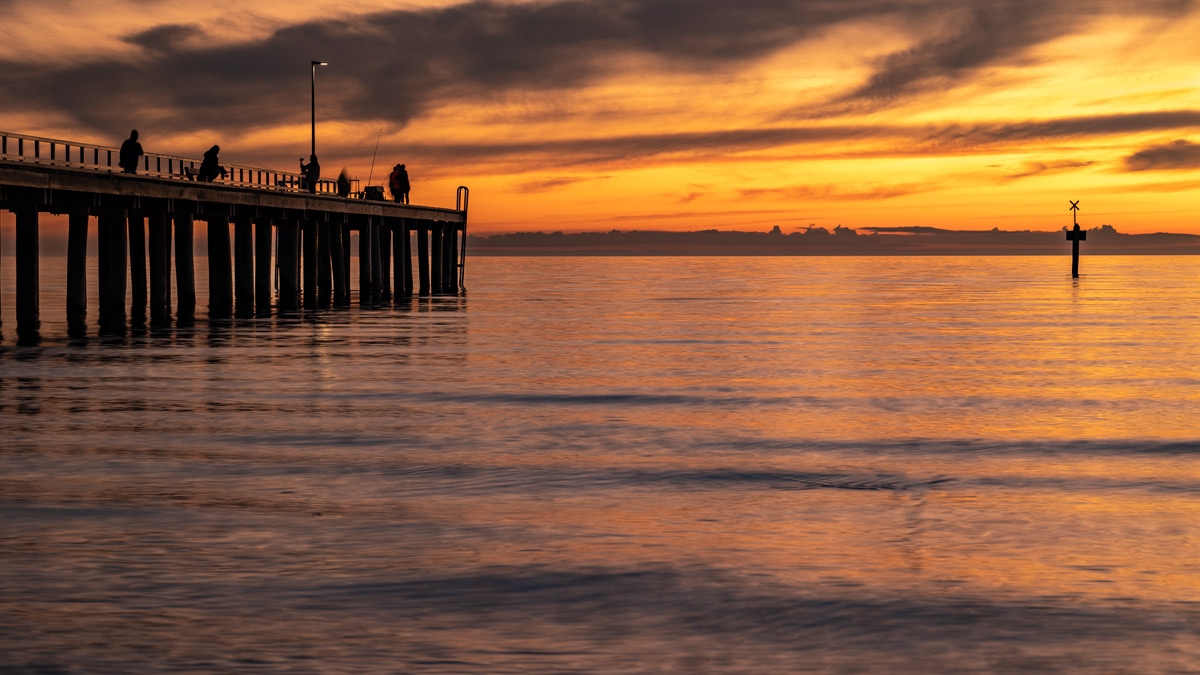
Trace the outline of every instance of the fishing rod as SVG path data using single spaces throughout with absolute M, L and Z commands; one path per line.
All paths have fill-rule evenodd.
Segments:
M 381 127 L 377 135 L 377 141 L 373 155 L 370 171 L 367 183 L 368 188 L 370 186 L 373 175 L 373 167 L 376 160 L 382 129 Z

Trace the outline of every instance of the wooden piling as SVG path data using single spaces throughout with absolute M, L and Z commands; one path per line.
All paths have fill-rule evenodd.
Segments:
M 40 325 L 39 216 L 36 205 L 19 205 L 13 208 L 16 219 L 16 252 L 17 333 L 19 342 L 33 342 L 38 340 Z
M 173 244 L 171 218 L 168 214 L 163 214 L 163 221 L 164 225 L 163 234 L 163 249 L 162 249 L 164 276 L 164 300 L 165 316 L 169 320 L 171 313 L 171 296 L 172 286 L 171 277 L 172 255 L 172 246 Z
M 303 287 L 302 291 L 303 305 L 304 309 L 315 309 L 317 305 L 317 250 L 316 223 L 306 222 L 301 227 L 301 231 L 303 255 Z
M 443 223 L 438 223 L 436 232 L 439 236 L 440 254 L 440 283 L 437 285 L 441 293 L 449 293 L 450 291 L 448 280 L 450 276 L 449 255 L 449 244 L 448 227 Z
M 170 315 L 169 285 L 170 265 L 170 254 L 168 241 L 169 229 L 165 212 L 151 212 L 148 216 L 148 234 L 150 319 L 153 326 L 169 323 Z
M 147 261 L 145 221 L 144 215 L 138 211 L 130 210 L 128 214 L 128 237 L 130 281 L 131 294 L 130 315 L 132 322 L 136 325 L 141 325 L 145 322 L 147 303 Z
M 405 295 L 411 297 L 414 289 L 412 253 L 412 233 L 409 219 L 402 219 L 403 247 L 403 263 L 404 291 Z
M 359 231 L 359 284 L 360 306 L 366 306 L 372 303 L 372 254 L 371 249 L 372 237 L 371 232 L 372 219 L 368 215 L 361 223 Z
M 127 216 L 125 210 L 108 208 L 101 211 L 98 216 L 98 230 L 99 276 L 98 281 L 100 309 L 99 323 L 102 332 L 124 332 L 126 319 L 125 303 L 126 293 L 126 246 Z
M 342 242 L 342 257 L 344 273 L 345 294 L 344 299 L 344 305 L 349 307 L 350 301 L 350 289 L 351 283 L 350 276 L 352 251 L 351 248 L 351 230 L 348 224 L 343 223 L 340 227 Z
M 231 252 L 228 217 L 223 215 L 213 215 L 208 218 L 207 230 L 209 283 L 209 318 L 227 318 L 233 315 L 233 288 Z
M 448 293 L 457 294 L 459 287 L 458 246 L 457 247 L 458 231 L 457 226 L 451 223 L 445 224 L 446 238 L 446 260 L 445 271 L 447 272 L 446 277 L 445 291 Z
M 443 291 L 443 266 L 444 258 L 443 249 L 444 235 L 441 225 L 437 223 L 430 223 L 430 275 L 431 293 L 440 295 Z
M 255 301 L 256 313 L 260 316 L 269 316 L 271 311 L 273 273 L 272 256 L 272 228 L 270 220 L 261 217 L 255 225 Z
M 344 307 L 350 305 L 349 280 L 349 272 L 344 241 L 349 228 L 343 223 L 331 225 L 330 242 L 330 252 L 333 274 L 333 289 L 334 293 L 333 302 L 335 306 Z
M 332 303 L 332 239 L 336 234 L 333 230 L 333 225 L 329 223 L 317 223 L 317 289 L 318 293 L 317 304 L 318 308 L 329 308 Z
M 391 265 L 392 237 L 393 222 L 381 218 L 379 227 L 378 254 L 380 265 L 380 284 L 379 289 L 380 301 L 384 303 L 390 303 L 392 298 Z
M 253 226 L 250 216 L 237 216 L 234 225 L 234 261 L 235 307 L 237 315 L 241 317 L 254 316 L 255 294 Z
M 419 293 L 420 296 L 426 296 L 430 294 L 430 266 L 428 240 L 428 235 L 429 231 L 425 223 L 422 222 L 417 224 L 416 233 L 417 259 L 418 259 Z
M 382 257 L 381 253 L 382 241 L 381 234 L 384 224 L 382 219 L 371 218 L 371 237 L 372 241 L 371 250 L 372 270 L 371 274 L 372 304 L 382 302 L 383 293 L 382 288 Z
M 87 299 L 86 268 L 88 230 L 89 226 L 89 214 L 87 208 L 74 208 L 68 214 L 68 240 L 66 306 L 69 335 L 78 336 L 86 332 Z
M 409 297 L 412 293 L 412 280 L 410 235 L 405 219 L 397 219 L 393 241 L 393 256 L 395 263 L 395 291 L 396 297 Z
M 177 293 L 177 305 L 176 316 L 178 321 L 188 323 L 194 318 L 196 303 L 196 292 L 194 266 L 194 220 L 192 214 L 181 213 L 174 216 L 175 262 Z
M 279 271 L 279 287 L 278 308 L 280 312 L 289 312 L 298 309 L 299 291 L 298 269 L 299 263 L 299 224 L 279 222 L 277 226 L 278 236 L 278 246 L 277 255 Z

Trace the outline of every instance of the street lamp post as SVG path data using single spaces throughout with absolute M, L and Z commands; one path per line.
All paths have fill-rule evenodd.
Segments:
M 311 154 L 315 156 L 315 69 L 318 66 L 327 66 L 327 62 L 313 60 L 311 64 L 312 105 L 311 144 Z

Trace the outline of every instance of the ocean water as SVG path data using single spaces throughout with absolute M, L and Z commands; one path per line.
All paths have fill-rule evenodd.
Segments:
M 38 347 L 15 347 L 11 257 L 0 270 L 4 320 L 0 362 L 0 673 L 1200 673 L 1200 261 L 1189 257 L 1085 257 L 1079 281 L 1058 258 L 472 258 L 465 297 L 414 300 L 391 307 L 209 324 L 69 343 L 63 322 L 62 259 L 43 262 L 43 341 Z

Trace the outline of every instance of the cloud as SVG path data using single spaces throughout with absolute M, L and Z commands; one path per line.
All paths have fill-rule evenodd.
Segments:
M 1094 165 L 1095 161 L 1057 161 L 1053 162 L 1024 162 L 1018 171 L 1006 174 L 1001 178 L 1001 182 L 1008 182 L 1019 179 L 1045 174 L 1087 167 Z
M 892 26 L 914 35 L 915 46 L 880 59 L 875 73 L 852 96 L 876 102 L 918 92 L 1082 27 L 1088 19 L 1107 13 L 1162 15 L 1185 10 L 1191 4 L 1174 0 L 974 0 L 968 8 L 954 0 L 642 0 L 565 0 L 529 3 L 478 1 L 444 7 L 379 12 L 287 26 L 241 44 L 209 43 L 189 25 L 168 23 L 126 37 L 142 53 L 134 58 L 101 57 L 81 64 L 0 63 L 0 93 L 12 108 L 63 114 L 79 126 L 110 134 L 122 134 L 132 121 L 184 133 L 206 130 L 236 132 L 306 121 L 309 61 L 315 57 L 332 62 L 329 71 L 318 74 L 322 105 L 342 121 L 386 121 L 399 127 L 441 105 L 461 101 L 477 102 L 521 90 L 566 90 L 586 87 L 606 77 L 628 56 L 649 57 L 654 67 L 700 74 L 740 67 L 843 25 L 864 20 Z
M 521 183 L 516 187 L 516 191 L 520 193 L 539 193 L 551 191 L 559 188 L 564 187 L 588 180 L 593 180 L 598 177 L 587 177 L 561 176 L 540 180 Z
M 153 28 L 125 37 L 125 42 L 157 55 L 163 55 L 181 51 L 185 46 L 193 48 L 202 43 L 205 36 L 204 32 L 199 26 L 192 24 L 163 24 Z
M 1175 110 L 1167 111 L 1080 116 L 1006 123 L 988 123 L 931 127 L 921 132 L 916 144 L 932 151 L 948 151 L 977 149 L 990 146 L 1105 136 L 1200 127 L 1200 110 Z
M 326 100 L 338 102 L 338 117 L 349 120 L 390 120 L 401 125 L 440 103 L 459 100 L 476 101 L 520 89 L 551 90 L 586 86 L 608 72 L 623 55 L 644 54 L 659 58 L 668 67 L 701 72 L 762 57 L 826 26 L 869 12 L 879 0 L 846 0 L 837 3 L 794 0 L 752 0 L 734 6 L 722 0 L 582 0 L 520 4 L 480 1 L 434 9 L 390 11 L 283 27 L 256 41 L 202 47 L 189 37 L 189 26 L 166 24 L 126 37 L 127 42 L 142 48 L 143 58 L 120 60 L 110 57 L 78 65 L 0 63 L 0 91 L 9 99 L 70 116 L 85 127 L 112 133 L 127 126 L 129 117 L 152 118 L 188 129 L 240 129 L 303 121 L 305 106 L 295 104 L 307 91 L 308 62 L 314 57 L 330 61 L 337 74 L 320 83 Z
M 1165 170 L 1183 170 L 1200 169 L 1200 144 L 1192 143 L 1186 140 L 1181 139 L 1169 144 L 1147 147 L 1127 157 L 1125 163 L 1127 170 L 1132 171 Z
M 878 61 L 876 71 L 865 84 L 846 96 L 846 100 L 886 100 L 931 89 L 943 89 L 956 83 L 967 74 L 983 67 L 1026 53 L 1030 48 L 1079 30 L 1092 19 L 1110 15 L 1168 17 L 1180 16 L 1193 9 L 1191 0 L 1053 0 L 974 0 L 968 3 L 946 3 L 937 15 L 928 15 L 937 30 L 911 48 L 885 56 Z
M 907 184 L 884 185 L 865 187 L 849 187 L 842 185 L 809 185 L 770 189 L 747 189 L 738 191 L 742 198 L 752 199 L 766 197 L 776 198 L 780 197 L 802 201 L 879 201 L 936 190 L 940 186 L 931 182 L 918 184 L 913 183 Z
M 1200 127 L 1200 111 L 1168 111 L 1164 112 L 1074 117 L 1018 123 L 938 126 L 920 125 L 839 125 L 774 127 L 700 132 L 684 132 L 559 139 L 526 142 L 410 144 L 405 149 L 428 162 L 452 164 L 470 161 L 478 167 L 494 162 L 504 162 L 507 171 L 520 170 L 521 166 L 560 170 L 588 166 L 618 167 L 685 159 L 695 161 L 792 146 L 826 147 L 832 143 L 845 147 L 862 142 L 879 147 L 865 152 L 869 156 L 912 156 L 963 153 L 1033 145 L 1035 150 L 1049 143 L 1126 134 Z M 1089 166 L 1091 161 L 1030 162 L 1007 179 L 1015 179 L 1049 171 L 1064 171 Z

